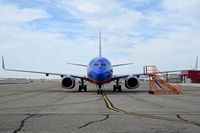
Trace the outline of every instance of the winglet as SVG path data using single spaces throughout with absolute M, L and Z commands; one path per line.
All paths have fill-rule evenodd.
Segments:
M 101 57 L 101 30 L 99 30 L 99 57 Z
M 195 69 L 198 69 L 198 57 L 197 55 L 196 60 Z
M 2 55 L 2 68 L 5 69 L 4 57 Z

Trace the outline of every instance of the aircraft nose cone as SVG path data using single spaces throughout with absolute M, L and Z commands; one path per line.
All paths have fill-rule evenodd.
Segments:
M 100 81 L 104 80 L 105 75 L 102 73 L 97 73 L 96 76 L 97 80 Z
M 99 67 L 96 71 L 97 75 L 98 74 L 102 73 L 106 71 L 106 68 L 102 67 Z

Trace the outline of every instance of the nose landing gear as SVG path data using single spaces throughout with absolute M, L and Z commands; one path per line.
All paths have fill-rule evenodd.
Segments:
M 97 94 L 102 94 L 102 90 L 101 87 L 103 86 L 99 85 L 98 86 Z

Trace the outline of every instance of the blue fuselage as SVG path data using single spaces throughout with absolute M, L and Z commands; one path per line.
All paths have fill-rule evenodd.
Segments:
M 87 71 L 87 75 L 90 82 L 100 85 L 111 82 L 112 77 L 113 75 L 113 71 L 112 66 L 108 59 L 107 59 L 103 57 L 98 57 L 93 59 L 92 59 L 88 65 Z

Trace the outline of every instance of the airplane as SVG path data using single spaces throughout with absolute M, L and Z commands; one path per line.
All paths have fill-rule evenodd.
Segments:
M 59 73 L 43 72 L 35 71 L 23 70 L 11 69 L 7 69 L 5 66 L 4 58 L 2 55 L 2 68 L 7 71 L 13 71 L 22 72 L 33 73 L 44 74 L 47 76 L 52 75 L 56 75 L 61 76 L 62 80 L 61 81 L 61 87 L 63 87 L 65 89 L 70 89 L 74 88 L 76 83 L 76 79 L 80 79 L 79 86 L 79 91 L 80 93 L 83 89 L 86 93 L 87 90 L 87 86 L 85 84 L 85 82 L 89 82 L 97 85 L 97 92 L 99 95 L 102 91 L 102 86 L 105 84 L 107 84 L 113 81 L 117 84 L 113 85 L 113 90 L 114 92 L 117 91 L 121 92 L 121 88 L 122 90 L 120 79 L 126 79 L 124 80 L 123 80 L 126 88 L 131 89 L 135 89 L 139 87 L 139 82 L 137 76 L 139 75 L 121 75 L 117 76 L 113 74 L 113 68 L 115 67 L 133 64 L 134 63 L 128 63 L 112 65 L 110 61 L 107 58 L 103 57 L 102 58 L 101 49 L 101 32 L 99 32 L 99 56 L 91 60 L 88 65 L 73 63 L 69 63 L 67 64 L 85 67 L 87 68 L 87 75 L 85 76 L 81 76 L 70 74 L 72 75 L 63 74 Z

